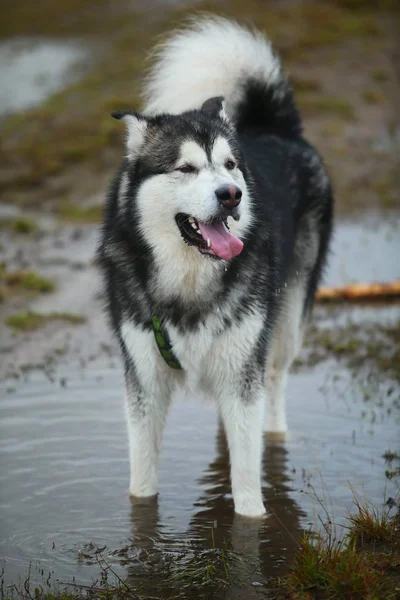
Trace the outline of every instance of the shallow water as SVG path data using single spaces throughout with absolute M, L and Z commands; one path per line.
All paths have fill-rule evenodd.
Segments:
M 385 479 L 385 462 L 381 455 L 389 448 L 395 448 L 399 430 L 383 385 L 378 389 L 372 411 L 367 411 L 358 383 L 346 373 L 326 365 L 312 371 L 291 375 L 288 393 L 288 411 L 290 434 L 285 442 L 267 440 L 264 456 L 264 497 L 269 515 L 262 524 L 234 516 L 229 484 L 228 459 L 224 438 L 219 430 L 214 404 L 204 399 L 176 400 L 168 419 L 160 470 L 160 494 L 157 502 L 131 504 L 127 492 L 128 478 L 127 439 L 123 417 L 123 388 L 121 371 L 112 369 L 71 374 L 66 387 L 47 381 L 42 373 L 32 374 L 28 382 L 18 381 L 13 392 L 5 395 L 5 383 L 1 389 L 0 420 L 0 510 L 1 514 L 0 555 L 5 561 L 5 582 L 15 582 L 25 575 L 32 560 L 32 580 L 46 579 L 51 572 L 51 581 L 90 583 L 99 573 L 99 566 L 86 564 L 91 542 L 102 548 L 118 573 L 152 588 L 154 581 L 145 571 L 162 557 L 227 544 L 236 551 L 261 562 L 260 573 L 247 572 L 249 590 L 254 582 L 265 584 L 268 577 L 285 571 L 296 548 L 296 539 L 305 527 L 318 525 L 320 515 L 326 521 L 325 508 L 336 523 L 344 523 L 346 509 L 353 507 L 350 485 L 381 508 L 387 498 L 396 494 L 396 484 Z
M 361 218 L 357 220 L 341 221 L 334 232 L 326 281 L 331 285 L 343 285 L 354 282 L 389 282 L 400 277 L 400 216 L 394 213 L 390 220 L 383 220 L 372 214 L 370 216 Z
M 61 42 L 48 39 L 39 39 L 23 37 L 4 41 L 0 43 L 0 79 L 2 83 L 0 89 L 0 115 L 12 112 L 16 112 L 37 106 L 52 94 L 60 90 L 83 74 L 83 63 L 87 56 L 87 51 L 82 44 L 74 42 Z

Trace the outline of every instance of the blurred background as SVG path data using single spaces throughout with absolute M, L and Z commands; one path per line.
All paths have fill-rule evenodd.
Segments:
M 92 206 L 92 195 L 104 188 L 121 155 L 121 129 L 109 116 L 110 110 L 127 107 L 140 108 L 140 83 L 146 64 L 146 57 L 155 40 L 195 10 L 205 10 L 233 17 L 255 25 L 266 32 L 279 52 L 297 93 L 297 99 L 304 116 L 306 134 L 322 151 L 334 180 L 339 213 L 346 214 L 368 209 L 389 210 L 399 206 L 399 171 L 397 161 L 399 138 L 399 2 L 395 0 L 270 0 L 234 0 L 230 2 L 182 2 L 170 0 L 129 1 L 123 0 L 45 0 L 39 2 L 3 0 L 0 30 L 0 112 L 1 152 L 0 179 L 1 201 L 28 211 L 48 212 L 62 218 L 95 219 L 99 214 Z

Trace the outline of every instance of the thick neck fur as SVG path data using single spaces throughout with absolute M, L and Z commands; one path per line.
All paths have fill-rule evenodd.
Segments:
M 204 304 L 208 302 L 222 289 L 222 275 L 226 267 L 224 261 L 217 261 L 206 256 L 201 255 L 195 247 L 185 245 L 182 240 L 177 239 L 176 251 L 173 243 L 160 247 L 158 251 L 154 253 L 155 268 L 149 277 L 149 292 L 156 301 L 161 304 L 165 301 L 169 302 L 173 298 L 178 298 L 181 304 L 189 307 L 194 304 Z

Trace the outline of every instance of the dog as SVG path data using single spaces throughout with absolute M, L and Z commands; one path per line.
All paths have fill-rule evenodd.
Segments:
M 124 363 L 130 462 L 130 495 L 146 498 L 157 494 L 160 444 L 171 396 L 179 386 L 197 387 L 215 399 L 228 441 L 234 511 L 252 518 L 265 514 L 261 488 L 262 431 L 287 432 L 284 397 L 289 368 L 299 350 L 328 251 L 333 215 L 333 193 L 321 156 L 302 136 L 302 124 L 291 87 L 267 38 L 232 21 L 210 16 L 192 19 L 186 27 L 174 33 L 156 52 L 156 60 L 144 85 L 144 111 L 121 110 L 112 114 L 126 124 L 126 155 L 109 191 L 98 252 L 111 326 L 120 346 Z

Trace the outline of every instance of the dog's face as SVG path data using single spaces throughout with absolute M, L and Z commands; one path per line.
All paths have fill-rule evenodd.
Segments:
M 249 200 L 241 155 L 235 139 L 235 133 L 224 112 L 221 98 L 214 98 L 207 101 L 199 111 L 192 111 L 178 115 L 160 115 L 153 117 L 146 117 L 130 112 L 113 113 L 118 118 L 122 118 L 128 126 L 127 144 L 131 178 L 135 183 L 135 198 L 126 198 L 126 203 L 135 202 L 141 233 L 152 246 L 159 248 L 168 244 L 170 251 L 185 243 L 195 252 L 217 259 L 229 260 L 241 252 L 244 243 L 237 237 L 246 230 L 250 217 Z

